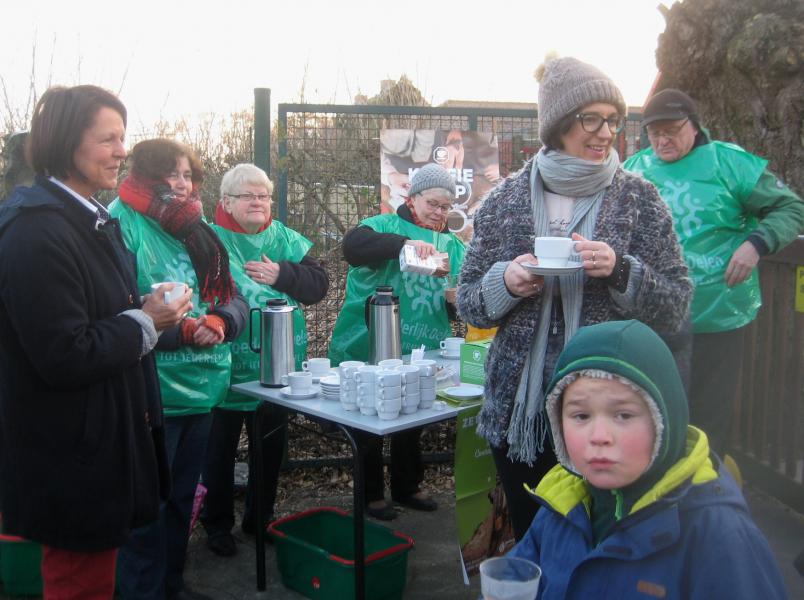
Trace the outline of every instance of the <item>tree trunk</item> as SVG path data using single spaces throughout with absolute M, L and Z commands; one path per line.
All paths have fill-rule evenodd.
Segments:
M 709 129 L 713 138 L 737 143 L 749 151 L 770 160 L 769 168 L 787 182 L 800 196 L 804 190 L 804 37 L 804 2 L 800 0 L 686 0 L 665 10 L 666 30 L 660 35 L 656 54 L 657 66 L 662 75 L 659 88 L 675 87 L 686 92 L 697 101 L 702 124 Z

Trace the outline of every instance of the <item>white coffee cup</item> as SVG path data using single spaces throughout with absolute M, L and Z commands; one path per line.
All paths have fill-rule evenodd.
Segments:
M 420 391 L 426 389 L 435 390 L 436 382 L 436 378 L 433 376 L 420 376 L 419 383 L 419 387 Z
M 339 364 L 339 368 L 340 374 L 342 380 L 346 378 L 353 378 L 355 373 L 359 367 L 365 366 L 365 362 L 361 361 L 344 361 Z
M 282 376 L 280 380 L 283 385 L 289 386 L 292 394 L 298 394 L 309 393 L 312 387 L 312 376 L 310 372 L 306 371 L 295 371 Z
M 356 399 L 356 403 L 362 415 L 376 415 L 376 399 L 373 393 L 366 395 L 361 395 L 358 388 L 358 394 Z
M 437 364 L 435 360 L 429 359 L 422 359 L 411 362 L 411 364 L 419 368 L 420 376 L 430 377 L 435 375 L 437 370 Z
M 442 350 L 443 350 L 445 355 L 456 356 L 460 354 L 461 345 L 465 343 L 465 339 L 458 337 L 449 337 L 439 343 Z
M 185 293 L 186 285 L 182 282 L 167 281 L 163 282 L 157 283 L 151 285 L 152 293 L 155 293 L 160 286 L 168 286 L 164 292 L 164 303 L 168 304 L 175 300 Z
M 375 387 L 374 383 L 370 382 L 365 382 L 363 383 L 358 383 L 355 390 L 358 397 L 375 397 Z
M 420 391 L 420 399 L 418 409 L 428 409 L 432 407 L 434 402 L 436 398 L 436 393 L 434 388 L 432 389 L 422 388 Z
M 312 358 L 302 362 L 302 368 L 304 371 L 308 371 L 315 377 L 321 377 L 329 374 L 330 368 L 330 358 Z
M 383 370 L 375 373 L 375 382 L 378 388 L 387 387 L 397 387 L 401 385 L 402 374 L 398 371 L 394 370 Z
M 388 400 L 388 399 L 401 398 L 402 393 L 401 386 L 396 386 L 392 387 L 376 387 L 374 395 L 377 400 L 383 399 Z
M 419 371 L 419 367 L 415 365 L 404 365 L 396 369 L 401 373 L 403 384 L 408 384 L 418 382 L 420 375 Z
M 420 403 L 420 394 L 418 390 L 414 393 L 403 389 L 402 402 L 402 407 L 401 412 L 404 414 L 411 414 L 416 412 Z
M 402 359 L 387 359 L 380 361 L 376 364 L 384 369 L 389 370 L 396 369 L 404 364 Z
M 381 370 L 380 366 L 372 365 L 365 365 L 358 368 L 354 376 L 355 381 L 359 384 L 364 383 L 370 383 L 374 386 L 375 378 L 375 373 Z
M 397 418 L 402 408 L 402 402 L 401 398 L 391 399 L 380 399 L 378 398 L 376 402 L 376 410 L 379 418 L 383 420 L 389 420 Z
M 357 393 L 355 388 L 348 389 L 341 387 L 339 390 L 339 395 L 341 404 L 344 410 L 349 411 L 354 411 L 358 409 L 357 402 Z
M 534 243 L 534 254 L 537 258 L 540 267 L 557 268 L 566 267 L 574 248 L 574 242 L 571 238 L 561 237 L 536 237 Z

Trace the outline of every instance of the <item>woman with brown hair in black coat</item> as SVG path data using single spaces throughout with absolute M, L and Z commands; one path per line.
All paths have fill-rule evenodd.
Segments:
M 165 305 L 163 289 L 139 299 L 132 256 L 124 247 L 117 223 L 93 197 L 98 190 L 116 188 L 118 170 L 125 157 L 126 109 L 113 94 L 93 86 L 48 89 L 36 107 L 28 142 L 28 158 L 38 178 L 32 188 L 18 188 L 0 209 L 0 500 L 4 531 L 43 543 L 44 598 L 110 599 L 114 592 L 116 550 L 124 543 L 131 529 L 154 521 L 168 485 L 164 460 L 161 398 L 152 354 L 159 332 L 175 325 L 190 308 L 191 290 Z

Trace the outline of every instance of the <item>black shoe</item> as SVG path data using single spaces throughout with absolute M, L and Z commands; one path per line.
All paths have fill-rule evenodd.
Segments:
M 230 532 L 219 531 L 211 534 L 208 534 L 207 543 L 208 548 L 214 553 L 219 556 L 226 557 L 234 556 L 237 552 L 236 541 Z
M 390 503 L 386 503 L 381 508 L 373 508 L 368 505 L 367 504 L 365 509 L 368 515 L 379 520 L 390 521 L 397 518 L 397 512 Z
M 419 498 L 414 495 L 408 495 L 406 496 L 394 496 L 393 500 L 399 504 L 406 506 L 415 510 L 431 512 L 437 510 L 438 506 L 435 500 L 429 497 Z
M 213 598 L 204 594 L 190 590 L 186 588 L 173 595 L 169 596 L 169 600 L 213 600 Z

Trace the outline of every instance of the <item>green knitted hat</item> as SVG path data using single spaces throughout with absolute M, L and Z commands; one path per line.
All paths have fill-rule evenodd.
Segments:
M 565 347 L 558 360 L 553 377 L 549 385 L 545 403 L 557 456 L 562 465 L 573 472 L 577 472 L 569 459 L 564 442 L 561 423 L 561 400 L 565 389 L 580 376 L 601 377 L 613 377 L 636 390 L 649 407 L 657 433 L 652 462 L 643 478 L 650 472 L 650 480 L 659 477 L 685 454 L 687 427 L 689 420 L 686 394 L 672 354 L 660 337 L 649 327 L 636 320 L 608 322 L 581 328 Z

